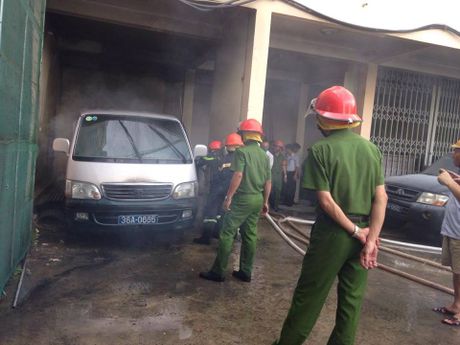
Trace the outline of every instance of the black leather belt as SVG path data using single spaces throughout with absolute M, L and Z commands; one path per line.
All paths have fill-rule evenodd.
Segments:
M 347 216 L 352 222 L 356 223 L 369 222 L 369 216 L 351 215 L 347 215 Z
M 346 214 L 347 218 L 348 218 L 354 223 L 369 223 L 369 216 L 360 215 Z M 318 213 L 318 218 L 322 218 L 332 222 L 334 222 L 334 220 L 328 215 L 323 211 Z

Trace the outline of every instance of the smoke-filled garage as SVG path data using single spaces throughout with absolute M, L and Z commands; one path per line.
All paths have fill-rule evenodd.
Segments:
M 49 165 L 55 166 L 53 179 L 60 179 L 63 175 L 65 164 L 65 155 L 57 155 L 51 151 L 52 139 L 58 137 L 71 138 L 76 120 L 83 111 L 97 109 L 135 111 L 174 115 L 185 122 L 183 110 L 193 112 L 194 116 L 188 128 L 189 132 L 194 125 L 200 128 L 191 139 L 194 144 L 206 139 L 209 125 L 210 90 L 212 86 L 212 72 L 198 67 L 213 59 L 216 41 L 209 39 L 198 39 L 172 33 L 156 32 L 68 15 L 48 12 L 46 16 L 46 33 L 44 51 L 44 68 L 42 78 L 46 88 L 42 96 L 45 106 L 41 114 L 40 139 L 40 153 L 37 170 L 37 186 L 39 191 L 50 183 Z M 193 83 L 193 96 L 187 96 L 187 88 Z
M 249 281 L 229 272 L 240 267 L 240 245 L 234 245 L 224 283 L 200 280 L 198 273 L 210 269 L 219 243 L 212 238 L 208 247 L 192 241 L 199 231 L 187 231 L 180 241 L 161 241 L 158 231 L 115 231 L 87 236 L 67 236 L 70 227 L 61 222 L 51 224 L 42 218 L 59 209 L 49 204 L 61 202 L 65 165 L 64 141 L 58 141 L 59 153 L 52 150 L 53 138 L 70 138 L 75 127 L 87 131 L 74 156 L 82 156 L 116 134 L 96 130 L 99 119 L 116 122 L 125 148 L 133 147 L 134 136 L 115 117 L 113 110 L 167 113 L 176 127 L 183 123 L 193 145 L 225 138 L 241 121 L 252 117 L 263 123 L 266 139 L 300 143 L 305 149 L 320 137 L 313 118 L 304 118 L 309 102 L 319 91 L 333 84 L 343 85 L 354 92 L 364 121 L 359 133 L 372 141 L 373 106 L 380 107 L 375 122 L 416 119 L 402 112 L 384 120 L 387 102 L 382 103 L 380 68 L 401 68 L 444 76 L 459 76 L 458 55 L 460 41 L 445 31 L 451 41 L 420 41 L 408 36 L 371 33 L 321 18 L 300 6 L 301 1 L 261 1 L 119 0 L 67 0 L 27 1 L 3 0 L 0 15 L 0 43 L 1 79 L 9 81 L 0 90 L 6 101 L 0 136 L 0 163 L 7 167 L 0 174 L 2 226 L 0 230 L 0 257 L 0 344 L 34 344 L 269 344 L 277 339 L 288 309 L 307 245 L 312 221 L 280 214 L 260 220 L 257 236 L 257 254 Z M 440 326 L 442 316 L 432 312 L 432 306 L 445 305 L 451 298 L 451 274 L 429 259 L 394 256 L 384 244 L 379 257 L 383 271 L 370 271 L 368 292 L 363 304 L 361 322 L 357 334 L 357 343 L 377 345 L 415 342 L 436 343 L 442 334 L 444 344 L 458 344 L 458 334 Z M 309 341 L 315 344 L 326 343 L 333 326 L 337 297 L 331 292 Z M 38 150 L 35 209 L 48 202 L 37 222 L 32 222 L 33 187 L 37 146 Z M 295 207 L 285 206 L 286 215 L 313 218 L 312 208 L 301 203 Z M 77 186 L 100 185 L 102 191 L 104 181 L 66 178 Z M 80 195 L 89 191 L 95 202 L 102 194 L 85 186 L 74 190 Z M 181 158 L 180 150 L 173 153 L 195 171 L 191 153 Z M 105 159 L 119 147 L 103 148 L 96 158 Z M 391 72 L 392 81 L 404 84 L 404 74 Z M 401 268 L 417 282 L 394 275 Z M 76 127 L 77 115 L 90 109 L 99 110 L 81 118 Z M 172 175 L 186 170 L 175 167 L 164 170 Z M 145 220 L 156 220 L 160 213 L 151 213 Z M 80 170 L 98 175 L 98 168 Z M 147 150 L 129 154 L 143 157 Z M 140 214 L 126 212 L 129 219 Z M 278 235 L 293 247 L 294 252 Z M 16 266 L 26 256 L 21 267 Z

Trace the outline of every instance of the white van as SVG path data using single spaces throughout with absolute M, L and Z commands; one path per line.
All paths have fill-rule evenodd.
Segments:
M 149 226 L 154 229 L 177 229 L 191 227 L 195 217 L 198 191 L 196 171 L 189 141 L 180 121 L 171 116 L 141 113 L 106 111 L 84 112 L 78 120 L 71 145 L 68 139 L 58 138 L 53 141 L 53 150 L 64 152 L 68 155 L 65 192 L 66 198 L 66 215 L 73 225 L 81 225 L 85 227 L 96 225 L 108 228 L 135 226 Z M 203 156 L 208 153 L 205 145 L 197 145 L 194 150 L 195 156 Z

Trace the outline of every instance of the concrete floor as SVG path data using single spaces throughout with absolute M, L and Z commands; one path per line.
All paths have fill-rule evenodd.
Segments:
M 198 279 L 198 271 L 209 269 L 215 254 L 216 242 L 210 247 L 191 244 L 194 233 L 187 233 L 184 239 L 169 245 L 158 236 L 135 234 L 115 238 L 106 236 L 79 240 L 68 240 L 64 233 L 51 226 L 48 230 L 42 229 L 30 256 L 23 292 L 29 296 L 17 309 L 10 309 L 9 303 L 15 291 L 14 279 L 7 290 L 9 298 L 0 302 L 0 344 L 17 345 L 21 344 L 52 345 L 179 344 L 195 345 L 234 344 L 271 344 L 277 336 L 287 312 L 298 275 L 302 259 L 278 237 L 265 221 L 260 222 L 260 239 L 253 280 L 250 284 L 239 282 L 229 276 L 225 283 L 214 283 Z M 460 329 L 441 324 L 441 316 L 431 311 L 431 307 L 445 305 L 450 302 L 451 296 L 379 270 L 370 271 L 369 286 L 362 313 L 356 344 L 366 345 L 395 344 L 459 344 Z M 381 254 L 381 261 L 451 287 L 449 273 Z M 335 292 L 331 291 L 329 298 L 307 344 L 325 344 L 333 326 L 335 311 Z M 232 262 L 237 268 L 237 249 Z

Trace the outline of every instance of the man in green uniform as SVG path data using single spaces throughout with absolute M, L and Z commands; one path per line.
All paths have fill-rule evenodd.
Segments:
M 350 128 L 358 126 L 362 120 L 356 113 L 356 103 L 353 95 L 346 89 L 340 86 L 335 86 L 323 91 L 312 103 L 312 109 L 317 117 L 318 127 L 326 137 L 313 145 L 310 150 L 305 167 L 303 187 L 316 191 L 319 203 L 317 219 L 312 229 L 310 245 L 304 259 L 300 277 L 295 290 L 290 310 L 283 326 L 277 345 L 301 345 L 309 335 L 317 319 L 334 280 L 338 275 L 336 323 L 327 345 L 352 345 L 354 341 L 362 302 L 367 282 L 367 270 L 377 267 L 377 241 L 383 222 L 387 198 L 384 187 L 384 179 L 381 163 L 381 154 L 376 146 L 353 132 Z
M 231 168 L 234 172 L 223 206 L 226 213 L 224 218 L 219 240 L 219 246 L 216 259 L 210 271 L 200 273 L 199 276 L 204 279 L 220 282 L 225 280 L 225 275 L 235 236 L 239 227 L 242 240 L 240 259 L 240 267 L 238 271 L 233 271 L 233 276 L 245 282 L 250 282 L 257 241 L 257 224 L 261 211 L 268 212 L 268 202 L 271 186 L 271 175 L 267 155 L 260 147 L 263 133 L 261 124 L 253 119 L 247 119 L 240 124 L 239 132 L 242 136 L 245 146 L 236 150 Z
M 279 203 L 280 205 L 281 194 L 283 183 L 287 181 L 287 173 L 286 169 L 287 163 L 286 159 L 283 153 L 284 147 L 283 141 L 279 140 L 275 140 L 273 143 L 273 165 L 271 169 L 272 179 L 272 188 L 270 196 L 270 206 L 274 211 L 278 211 Z

